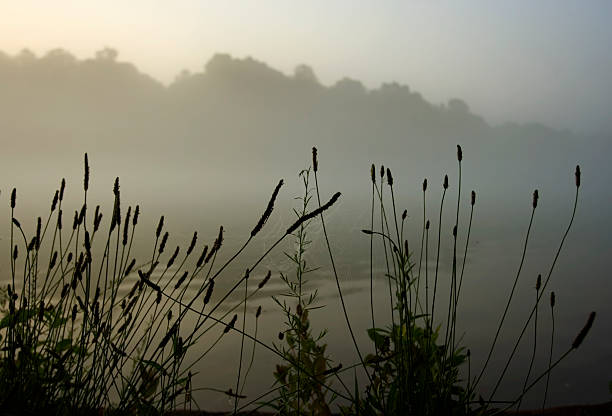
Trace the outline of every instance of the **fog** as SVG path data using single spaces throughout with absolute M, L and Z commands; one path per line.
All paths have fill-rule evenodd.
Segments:
M 439 205 L 444 174 L 450 175 L 449 199 L 457 198 L 456 144 L 463 146 L 461 221 L 467 220 L 469 193 L 473 188 L 477 194 L 472 255 L 469 259 L 464 331 L 474 353 L 484 354 L 519 261 L 521 244 L 529 219 L 532 191 L 537 188 L 541 197 L 527 263 L 519 289 L 522 301 L 532 294 L 536 274 L 547 272 L 571 213 L 575 189 L 573 171 L 579 163 L 583 173 L 577 217 L 556 268 L 551 289 L 558 291 L 561 327 L 559 344 L 569 343 L 590 310 L 598 310 L 598 319 L 586 345 L 555 373 L 551 404 L 604 401 L 610 375 L 600 369 L 611 358 L 609 333 L 612 329 L 609 301 L 612 287 L 605 261 L 612 251 L 611 222 L 609 213 L 612 139 L 606 134 L 586 136 L 567 130 L 557 130 L 538 123 L 493 125 L 471 110 L 469 104 L 457 97 L 443 104 L 433 104 L 408 86 L 392 82 L 368 89 L 358 80 L 344 78 L 329 86 L 319 81 L 314 68 L 300 64 L 290 76 L 253 58 L 237 59 L 224 53 L 213 56 L 199 72 L 182 72 L 167 86 L 120 59 L 117 50 L 106 48 L 90 59 L 79 59 L 59 48 L 39 57 L 26 50 L 14 56 L 0 52 L 0 135 L 4 150 L 0 159 L 0 204 L 8 205 L 7 196 L 14 185 L 18 189 L 19 215 L 23 223 L 45 213 L 61 178 L 66 177 L 75 204 L 79 201 L 83 153 L 88 152 L 92 167 L 92 199 L 110 209 L 113 178 L 120 177 L 125 204 L 141 203 L 145 222 L 149 227 L 164 213 L 178 242 L 184 244 L 195 228 L 212 239 L 220 223 L 227 228 L 229 245 L 237 245 L 257 221 L 275 184 L 282 177 L 288 183 L 265 235 L 272 235 L 292 220 L 293 197 L 300 195 L 298 172 L 310 165 L 311 147 L 318 147 L 321 189 L 325 197 L 341 190 L 342 201 L 329 215 L 330 226 L 350 304 L 357 305 L 367 274 L 364 269 L 368 240 L 358 231 L 369 224 L 370 164 L 387 166 L 394 172 L 399 211 L 408 208 L 411 245 L 417 248 L 422 221 L 421 182 L 429 178 L 428 207 Z M 338 306 L 327 274 L 317 278 L 330 309 Z M 315 261 L 328 266 L 322 242 L 314 242 Z M 450 239 L 452 211 L 446 220 L 447 249 Z M 2 245 L 7 242 L 8 222 L 0 231 Z M 275 270 L 288 267 L 278 256 L 278 264 L 266 264 Z M 516 306 L 518 323 L 526 310 L 520 302 Z M 331 344 L 329 350 L 341 355 L 350 353 Z M 437 225 L 435 207 L 428 214 Z M 441 261 L 449 266 L 448 250 Z M 266 247 L 265 237 L 257 247 Z M 2 258 L 2 273 L 8 269 Z

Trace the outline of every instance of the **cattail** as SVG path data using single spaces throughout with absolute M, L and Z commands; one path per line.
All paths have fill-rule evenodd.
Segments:
M 584 340 L 586 336 L 591 328 L 596 314 L 595 312 L 591 312 L 585 325 L 573 341 L 572 346 L 573 349 L 577 349 Z
M 177 290 L 184 281 L 187 277 L 188 276 L 188 272 L 186 270 L 181 277 L 179 279 L 175 286 L 175 290 L 176 288 Z
M 426 178 L 425 178 L 423 182 L 422 188 L 423 190 L 423 192 L 425 192 L 427 188 L 428 182 Z
M 428 219 L 426 222 L 426 230 L 429 230 L 430 226 L 430 222 Z
M 476 194 L 474 190 L 472 190 L 471 193 L 471 206 L 474 206 L 476 198 Z
M 18 256 L 18 246 L 16 245 L 14 246 L 13 255 L 13 260 L 16 260 Z
M 59 191 L 57 190 L 56 189 L 52 202 L 51 207 L 51 211 L 52 213 L 55 209 L 57 205 L 59 195 Z
M 448 177 L 449 176 L 445 175 L 443 183 L 443 188 L 446 190 L 448 187 Z
M 20 222 L 15 218 L 12 218 L 12 222 L 17 228 L 21 228 Z
M 284 338 L 284 334 L 285 336 L 284 332 L 279 332 L 278 335 L 278 339 L 282 341 Z
M 163 253 L 169 234 L 170 233 L 166 232 L 165 233 L 160 244 L 159 249 L 158 251 L 160 255 Z
M 316 173 L 318 170 L 318 166 L 317 151 L 316 147 L 313 147 L 312 150 L 313 167 L 313 171 Z
M 160 218 L 156 231 L 156 238 L 159 238 L 160 235 L 164 224 L 164 218 L 163 214 Z
M 67 263 L 70 263 L 73 257 L 73 253 L 71 252 L 69 252 L 67 258 Z
M 539 290 L 541 286 L 541 274 L 538 274 L 537 280 L 536 283 L 536 291 L 540 291 Z
M 373 231 L 365 229 L 360 230 L 367 235 L 372 235 L 373 233 Z
M 136 205 L 136 206 L 132 223 L 134 227 L 137 225 L 140 211 L 139 205 Z
M 393 185 L 393 177 L 389 168 L 387 168 L 386 173 L 387 173 L 387 177 L 388 185 L 392 187 Z
M 169 309 L 167 315 L 167 321 L 170 322 L 172 318 L 173 314 L 171 309 Z
M 371 166 L 371 177 L 372 183 L 376 183 L 375 166 L 373 163 Z
M 262 305 L 258 306 L 255 316 L 257 320 L 261 314 L 262 310 L 262 306 L 260 306 Z
M 41 217 L 38 217 L 37 219 L 36 238 L 36 250 L 39 250 L 40 246 L 41 232 L 41 224 L 42 222 Z
M 264 286 L 269 280 L 271 276 L 271 271 L 269 270 L 266 275 L 262 281 L 260 281 L 258 285 L 258 289 L 260 289 L 264 287 Z
M 86 204 L 83 204 L 83 205 L 79 213 L 79 215 L 78 222 L 80 226 L 83 222 L 85 217 L 86 209 Z
M 126 217 L 123 230 L 123 234 L 122 245 L 125 246 L 127 245 L 128 237 L 128 228 L 130 220 L 131 214 L 131 206 L 129 206 L 126 215 Z
M 87 153 L 85 153 L 84 158 L 84 190 L 87 191 L 89 186 L 89 173 L 90 175 L 89 168 L 88 157 Z
M 57 226 L 60 231 L 62 228 L 62 217 L 63 211 L 61 210 L 58 211 Z
M 188 248 L 186 255 L 189 256 L 195 247 L 197 240 L 197 231 L 195 231 L 192 238 L 190 245 Z
M 264 212 L 256 225 L 251 232 L 251 237 L 254 237 L 263 227 L 272 213 L 274 206 L 274 204 L 281 186 L 283 185 L 284 181 L 281 179 L 274 190 L 272 195 Z M 316 150 L 317 149 L 313 148 L 313 156 L 316 161 Z
M 325 211 L 329 208 L 337 201 L 341 194 L 340 192 L 336 192 L 332 197 L 327 203 L 315 210 L 299 218 L 292 226 L 287 229 L 286 234 L 290 234 L 294 232 L 300 225 L 309 220 L 319 215 Z
M 407 209 L 405 209 L 402 214 L 402 221 L 406 219 L 407 217 Z
M 210 280 L 209 284 L 208 285 L 207 291 L 204 298 L 204 305 L 208 304 L 208 303 L 210 300 L 214 287 L 214 280 Z
M 232 318 L 230 322 L 228 323 L 224 329 L 223 333 L 225 334 L 227 333 L 233 328 L 238 317 L 236 313 Z
M 554 308 L 556 301 L 555 293 L 553 290 L 550 295 L 550 304 L 551 308 Z
M 457 157 L 459 162 L 463 161 L 462 160 L 462 149 L 460 145 L 457 145 Z
M 99 212 L 100 207 L 101 206 L 97 205 L 95 210 L 94 217 L 94 234 L 99 228 L 99 227 L 102 217 L 102 213 Z
M 380 174 L 381 180 L 384 176 L 385 170 L 384 165 L 381 165 L 380 170 Z
M 575 179 L 576 187 L 580 187 L 581 179 L 581 173 L 580 166 L 578 165 L 576 166 L 575 175 Z
M 76 319 L 78 311 L 76 303 L 74 306 L 73 304 L 72 314 L 71 318 L 73 323 Z
M 16 188 L 13 188 L 11 194 L 10 206 L 13 210 L 15 208 L 16 202 Z
M 174 252 L 170 258 L 167 265 L 167 268 L 170 268 L 174 262 L 179 252 L 179 246 L 177 246 Z
M 532 205 L 534 209 L 537 207 L 539 196 L 538 190 L 536 188 L 533 193 L 533 198 Z
M 201 267 L 201 266 L 204 261 L 205 260 L 208 249 L 208 245 L 205 245 L 201 254 L 196 264 L 197 269 L 198 268 Z

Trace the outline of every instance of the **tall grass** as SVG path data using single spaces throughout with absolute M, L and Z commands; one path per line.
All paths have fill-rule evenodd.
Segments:
M 571 217 L 545 279 L 538 281 L 534 305 L 489 398 L 476 400 L 477 392 L 504 327 L 522 271 L 539 196 L 537 189 L 533 195 L 531 213 L 513 285 L 482 368 L 472 377 L 472 356 L 456 333 L 476 195 L 472 190 L 469 205 L 470 215 L 467 227 L 460 223 L 463 151 L 457 146 L 458 188 L 453 224 L 443 224 L 449 176 L 443 176 L 439 207 L 435 208 L 437 235 L 430 248 L 430 218 L 425 201 L 428 190 L 428 180 L 423 181 L 423 209 L 419 249 L 411 249 L 404 234 L 407 211 L 398 214 L 396 200 L 397 185 L 390 169 L 381 166 L 378 183 L 374 164 L 371 168 L 371 211 L 369 228 L 364 231 L 370 240 L 370 328 L 367 334 L 372 344 L 358 345 L 323 215 L 339 200 L 340 192 L 324 203 L 319 188 L 317 151 L 313 149 L 312 168 L 299 174 L 305 189 L 293 222 L 221 294 L 218 283 L 265 226 L 274 209 L 283 181 L 279 181 L 262 215 L 241 246 L 218 265 L 224 239 L 224 227 L 211 242 L 199 246 L 197 231 L 184 249 L 169 250 L 170 238 L 163 215 L 151 236 L 152 254 L 141 260 L 134 256 L 133 244 L 140 215 L 140 206 L 122 208 L 119 178 L 113 185 L 113 209 L 105 223 L 99 205 L 91 213 L 88 198 L 90 172 L 88 155 L 84 159 L 83 202 L 72 218 L 65 213 L 65 180 L 54 193 L 47 218 L 37 218 L 34 235 L 27 236 L 18 216 L 17 191 L 13 189 L 10 196 L 10 284 L 0 290 L 0 411 L 23 411 L 62 414 L 161 414 L 177 409 L 199 410 L 193 378 L 198 375 L 198 365 L 230 331 L 240 335 L 235 384 L 216 391 L 231 398 L 234 415 L 248 408 L 267 406 L 282 414 L 331 414 L 333 401 L 339 398 L 338 411 L 347 414 L 377 414 L 452 415 L 496 413 L 500 404 L 519 407 L 523 396 L 546 377 L 545 404 L 551 370 L 581 344 L 594 321 L 594 312 L 569 348 L 555 359 L 551 340 L 548 365 L 540 374 L 532 375 L 537 348 L 538 308 L 572 225 L 578 201 L 580 170 L 576 167 L 576 193 Z M 306 275 L 314 269 L 304 261 L 309 242 L 309 224 L 320 220 L 331 267 L 330 279 L 335 282 L 345 322 L 359 362 L 334 365 L 324 342 L 325 328 L 318 336 L 312 332 L 309 312 L 316 307 L 317 292 L 305 290 Z M 287 292 L 274 298 L 287 322 L 277 342 L 262 339 L 258 334 L 261 305 L 256 309 L 254 331 L 250 333 L 246 323 L 252 322 L 247 305 L 272 277 L 271 270 L 256 285 L 251 283 L 262 262 L 286 239 L 294 239 L 296 251 L 286 254 L 294 266 L 295 277 L 281 273 Z M 532 321 L 535 335 L 530 363 L 519 396 L 501 402 L 494 397 Z M 275 355 L 280 362 L 274 373 L 276 385 L 254 398 L 243 395 L 257 350 Z M 447 228 L 452 230 L 452 262 L 449 282 L 442 282 L 440 264 L 443 237 Z M 387 286 L 390 313 L 379 317 L 373 301 L 377 279 Z M 448 304 L 437 296 L 441 284 L 449 284 Z M 374 274 L 376 260 L 384 264 L 385 274 Z M 347 370 L 353 373 L 354 385 L 351 389 L 346 383 Z M 357 370 L 366 374 L 366 385 L 358 384 Z M 465 232 L 465 247 L 459 247 L 457 238 Z M 381 258 L 375 259 L 375 244 L 380 244 Z M 412 257 L 419 250 L 418 264 Z M 427 266 L 435 260 L 433 271 Z M 460 251 L 464 259 L 458 264 Z

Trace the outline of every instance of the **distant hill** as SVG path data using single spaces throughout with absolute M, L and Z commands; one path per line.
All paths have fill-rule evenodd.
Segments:
M 433 104 L 405 85 L 386 83 L 375 89 L 367 89 L 359 81 L 345 78 L 330 86 L 321 85 L 311 67 L 300 64 L 292 75 L 286 75 L 254 59 L 237 59 L 225 54 L 216 54 L 199 73 L 181 72 L 170 86 L 165 86 L 137 69 L 134 65 L 119 61 L 117 52 L 111 49 L 102 50 L 91 59 L 79 60 L 64 50 L 56 49 L 39 58 L 26 50 L 14 56 L 0 53 L 0 133 L 13 152 L 28 154 L 32 160 L 46 161 L 51 151 L 58 158 L 74 158 L 89 150 L 100 159 L 109 156 L 116 163 L 131 163 L 149 168 L 164 166 L 167 171 L 230 168 L 236 172 L 271 171 L 288 173 L 303 165 L 313 145 L 317 145 L 323 158 L 338 167 L 360 167 L 366 173 L 370 162 L 401 166 L 409 174 L 425 174 L 442 170 L 453 160 L 455 144 L 462 144 L 474 170 L 489 172 L 489 179 L 511 172 L 518 183 L 533 173 L 520 168 L 526 166 L 554 167 L 549 174 L 554 175 L 586 157 L 596 159 L 600 153 L 610 147 L 607 139 L 585 139 L 535 123 L 491 126 L 481 117 L 472 113 L 467 103 L 457 98 L 443 104 Z

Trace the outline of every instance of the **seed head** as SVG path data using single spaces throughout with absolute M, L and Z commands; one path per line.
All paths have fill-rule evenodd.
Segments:
M 56 208 L 59 196 L 59 192 L 60 191 L 56 190 L 53 198 L 51 207 L 51 211 L 52 213 L 55 209 Z
M 278 335 L 278 339 L 282 341 L 284 338 L 284 334 L 285 336 L 284 332 L 279 332 Z
M 407 217 L 407 209 L 405 209 L 402 214 L 402 220 L 405 220 Z
M 37 221 L 36 236 L 36 248 L 37 250 L 40 248 L 41 230 L 41 224 L 42 222 L 41 217 L 38 217 Z
M 89 186 L 89 168 L 88 157 L 87 153 L 85 153 L 84 158 L 84 190 L 87 191 Z
M 129 275 L 129 274 L 134 266 L 135 264 L 135 257 L 130 263 L 126 269 L 124 275 L 125 276 Z
M 556 301 L 555 293 L 553 290 L 550 295 L 550 304 L 551 308 L 554 308 Z
M 317 150 L 314 146 L 312 149 L 313 167 L 313 171 L 316 173 L 318 170 Z
M 255 315 L 257 319 L 260 315 L 261 315 L 262 309 L 261 305 L 259 306 L 258 307 Z
M 386 171 L 387 173 L 387 177 L 388 185 L 392 187 L 393 185 L 393 178 L 391 174 L 391 172 L 389 168 L 388 167 Z
M 463 161 L 462 160 L 462 149 L 460 145 L 457 145 L 457 157 L 459 162 Z
M 471 206 L 474 206 L 476 198 L 476 194 L 475 191 L 472 190 L 471 193 Z
M 206 257 L 206 256 L 208 249 L 208 245 L 205 245 L 201 254 L 196 264 L 196 267 L 199 268 L 203 263 Z
M 430 222 L 428 219 L 426 222 L 426 227 L 425 225 L 426 230 L 429 230 L 430 226 Z
M 135 210 L 132 225 L 135 227 L 137 225 L 138 221 L 138 219 L 140 211 L 139 205 L 136 205 L 136 206 Z
M 158 250 L 159 254 L 162 254 L 165 248 L 169 234 L 170 233 L 166 232 L 165 233 L 163 236 Z
M 13 255 L 13 260 L 16 260 L 18 256 L 18 246 L 16 245 L 14 246 Z
M 156 231 L 156 236 L 158 239 L 160 235 L 164 224 L 164 218 L 163 214 L 160 218 Z
M 427 188 L 427 181 L 426 177 L 423 181 L 423 185 L 422 186 L 423 192 L 425 192 Z
M 167 265 L 167 268 L 170 268 L 174 262 L 179 252 L 179 246 L 177 246 L 173 254 L 170 258 Z
M 287 229 L 286 234 L 290 234 L 294 232 L 300 225 L 309 220 L 319 215 L 336 203 L 342 193 L 338 192 L 337 191 L 327 203 L 320 207 L 301 217 L 291 226 Z
M 10 206 L 13 210 L 15 208 L 16 202 L 16 188 L 13 188 L 11 194 Z
M 540 291 L 539 290 L 541 286 L 541 274 L 538 274 L 537 280 L 536 283 L 536 291 Z
M 232 318 L 231 320 L 226 326 L 223 332 L 224 334 L 229 332 L 234 326 L 237 320 L 237 314 L 235 314 Z
M 49 265 L 49 269 L 53 269 L 57 260 L 57 251 L 54 251 L 54 253 L 52 257 Z
M 191 242 L 186 254 L 187 256 L 191 254 L 191 253 L 195 247 L 197 240 L 197 231 L 195 231 L 192 238 Z
M 453 228 L 453 233 L 452 231 L 453 237 L 457 237 L 457 228 L 456 224 Z
M 381 165 L 380 170 L 380 174 L 381 180 L 384 176 L 385 170 L 384 165 Z
M 274 204 L 281 186 L 283 185 L 284 181 L 281 179 L 274 190 L 272 195 L 264 212 L 260 218 L 258 222 L 251 232 L 251 237 L 254 237 L 263 227 L 272 213 L 274 206 Z M 316 161 L 316 150 L 317 149 L 313 148 L 313 157 Z
M 271 271 L 269 270 L 264 278 L 258 285 L 258 289 L 260 289 L 264 287 L 264 286 L 269 280 L 271 276 Z
M 62 178 L 59 195 L 59 200 L 62 201 L 63 201 L 63 199 L 65 188 L 66 183 L 65 178 Z
M 539 196 L 538 189 L 534 190 L 533 195 L 532 207 L 535 209 L 537 207 Z
M 445 175 L 443 183 L 443 188 L 446 190 L 448 187 L 448 177 L 449 176 Z
M 183 282 L 184 282 L 188 275 L 188 271 L 185 271 L 181 277 L 180 277 L 175 286 L 175 289 L 178 289 Z
M 15 218 L 12 218 L 12 222 L 17 228 L 21 228 L 20 222 Z
M 57 226 L 60 231 L 62 228 L 62 215 L 63 211 L 61 210 L 58 211 Z
M 585 325 L 573 341 L 572 346 L 573 349 L 577 349 L 584 340 L 586 336 L 591 328 L 595 318 L 596 313 L 595 312 L 591 312 Z
M 580 187 L 581 179 L 581 173 L 580 166 L 578 165 L 576 166 L 575 175 L 575 179 L 576 187 Z
M 210 280 L 209 284 L 208 285 L 207 291 L 204 298 L 204 305 L 208 304 L 208 303 L 210 300 L 214 287 L 214 280 Z
M 376 183 L 375 166 L 373 163 L 371 166 L 371 177 L 372 183 Z

